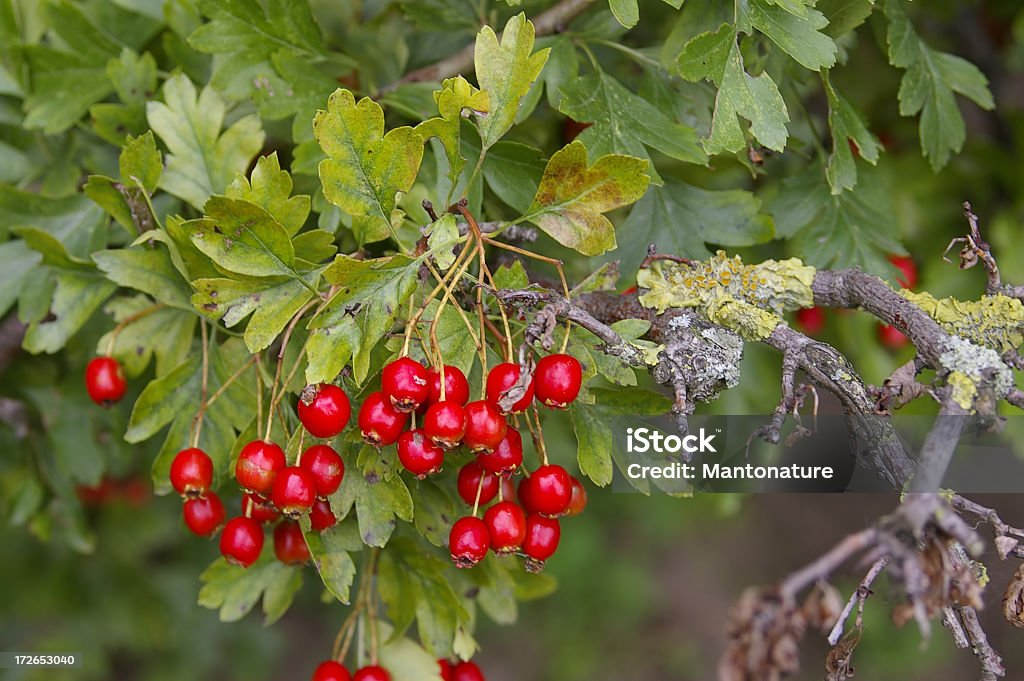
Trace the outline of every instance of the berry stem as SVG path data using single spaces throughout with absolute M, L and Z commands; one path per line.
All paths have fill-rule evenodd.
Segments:
M 112 354 L 116 340 L 125 327 L 167 306 L 162 303 L 157 303 L 129 316 L 118 323 L 111 332 L 106 346 L 105 355 L 109 357 Z
M 444 365 L 443 357 L 437 337 L 437 327 L 444 309 L 452 295 L 452 288 L 444 287 L 445 292 L 440 301 L 430 325 L 429 333 L 431 344 L 437 354 L 438 360 L 437 369 L 439 374 L 442 402 L 446 398 Z M 465 273 L 472 261 L 472 255 L 482 248 L 478 243 L 473 246 L 471 255 L 454 272 L 453 281 L 457 281 Z M 426 308 L 422 306 L 416 322 Z M 484 346 L 478 339 L 478 345 Z M 468 245 L 464 252 L 469 249 Z
M 270 434 L 272 426 L 273 413 L 277 404 L 281 400 L 281 395 L 277 395 L 278 387 L 285 355 L 292 333 L 298 322 L 316 303 L 326 303 L 318 295 L 304 305 L 292 318 L 282 338 L 281 344 L 277 354 L 277 362 L 274 379 L 271 387 L 270 414 L 268 415 L 265 441 L 270 443 Z M 290 377 L 280 389 L 282 394 L 290 381 Z M 301 353 L 296 364 L 301 360 Z
M 200 320 L 201 336 L 202 358 L 202 371 L 201 382 L 200 405 L 193 419 L 191 426 L 191 437 L 190 441 L 193 448 L 198 446 L 207 404 L 209 366 L 208 337 L 208 332 L 205 318 Z
M 367 596 L 369 604 L 368 610 L 370 622 L 369 621 L 370 633 L 370 656 L 371 664 L 378 665 L 379 634 L 377 624 L 378 618 L 376 590 L 371 587 Z M 370 569 L 368 577 L 372 585 L 375 576 L 379 554 L 379 550 L 373 549 L 370 555 Z
M 464 310 L 456 304 L 455 308 L 467 329 L 475 345 L 479 346 L 480 340 Z M 424 261 L 428 269 L 438 282 L 444 286 L 447 292 L 449 284 L 445 283 L 440 274 L 427 259 Z
M 408 321 L 406 327 L 406 336 L 411 335 L 411 329 L 416 327 L 416 326 L 430 304 L 442 290 L 449 291 L 445 284 L 452 281 L 457 275 L 460 276 L 462 271 L 461 266 L 463 261 L 467 256 L 471 256 L 473 251 L 468 240 L 452 265 L 442 279 L 426 297 L 417 312 Z
M 354 624 L 361 610 L 361 603 L 357 602 L 353 607 L 352 611 L 343 623 L 336 636 L 332 649 L 332 659 L 342 664 L 346 657 L 350 647 L 355 630 Z
M 476 517 L 478 513 L 479 505 L 483 487 L 486 476 L 486 472 L 481 469 L 480 478 L 477 489 L 472 513 L 473 517 Z M 499 485 L 499 495 L 501 492 L 499 483 Z
M 548 465 L 548 457 L 544 440 L 539 411 L 535 405 L 532 405 L 530 411 L 532 411 L 535 420 L 536 430 L 536 436 L 535 443 L 538 447 L 538 452 L 541 461 L 541 465 Z M 529 423 L 530 418 L 527 411 L 526 418 Z M 531 433 L 533 432 L 531 427 Z
M 263 424 L 263 397 L 264 387 L 262 367 L 262 358 L 260 354 L 255 355 L 257 367 L 257 373 L 256 377 L 257 383 L 257 389 L 256 393 L 257 403 L 257 413 L 256 417 L 257 435 L 259 439 L 263 438 L 262 428 Z
M 203 405 L 203 409 L 208 409 L 242 374 L 256 362 L 259 356 L 255 355 L 248 360 L 227 379 L 222 384 L 206 401 Z

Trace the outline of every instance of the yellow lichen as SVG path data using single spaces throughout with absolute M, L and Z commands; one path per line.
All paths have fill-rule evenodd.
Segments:
M 649 291 L 639 298 L 642 305 L 664 312 L 668 308 L 690 307 L 698 309 L 712 321 L 735 331 L 748 340 L 760 340 L 767 337 L 782 321 L 782 312 L 814 305 L 812 286 L 816 268 L 803 264 L 799 259 L 771 260 L 746 266 L 738 256 L 728 257 L 724 251 L 719 251 L 709 260 L 687 264 L 659 260 L 638 273 L 637 284 Z
M 947 378 L 947 383 L 952 389 L 951 397 L 955 403 L 966 411 L 974 412 L 974 400 L 977 394 L 977 388 L 974 381 L 966 374 L 960 371 L 952 371 Z
M 904 289 L 899 292 L 903 297 L 917 305 L 939 324 L 946 332 L 1002 352 L 1015 349 L 1024 343 L 1024 303 L 1017 299 L 1002 295 L 984 296 L 978 301 L 964 301 L 953 298 L 937 298 L 926 292 L 914 292 Z

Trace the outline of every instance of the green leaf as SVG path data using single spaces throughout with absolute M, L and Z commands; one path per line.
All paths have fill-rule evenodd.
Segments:
M 477 122 L 484 151 L 489 149 L 510 130 L 516 119 L 521 101 L 540 74 L 547 60 L 549 49 L 544 49 L 532 54 L 535 36 L 534 26 L 521 12 L 506 23 L 500 42 L 492 27 L 484 26 L 478 34 L 475 47 L 474 60 L 478 84 L 489 96 L 489 114 Z
M 310 550 L 313 562 L 326 588 L 342 603 L 349 604 L 351 589 L 356 573 L 356 566 L 350 555 L 351 546 L 346 542 L 344 526 L 340 523 L 322 532 L 311 531 L 306 533 L 306 540 Z
M 379 637 L 383 644 L 379 652 L 380 665 L 388 670 L 394 679 L 404 681 L 442 681 L 435 656 L 432 655 L 408 638 L 399 638 L 392 640 L 392 627 L 385 622 L 378 621 L 376 625 Z
M 627 28 L 631 28 L 635 26 L 640 18 L 638 0 L 609 0 L 609 4 L 612 12 L 618 22 L 623 26 Z
M 156 190 L 163 171 L 162 155 L 157 148 L 154 136 L 151 130 L 138 137 L 129 137 L 123 147 L 119 159 L 119 166 L 122 183 L 133 179 L 147 194 L 152 195 Z
M 357 260 L 341 255 L 324 271 L 325 280 L 340 287 L 324 307 L 309 323 L 311 333 L 307 346 L 309 364 L 307 368 L 306 379 L 309 384 L 333 380 L 345 365 L 352 361 L 354 379 L 361 384 L 369 373 L 370 352 L 391 328 L 405 303 L 416 287 L 419 261 L 397 255 L 392 257 L 372 260 Z
M 870 272 L 885 276 L 891 271 L 886 258 L 889 253 L 900 252 L 902 248 L 898 240 L 899 226 L 894 220 L 891 194 L 877 171 L 861 172 L 857 188 L 832 196 L 816 167 L 807 172 L 786 179 L 779 193 L 767 207 L 774 217 L 780 236 L 797 239 L 795 247 L 807 263 L 820 268 L 838 268 L 856 266 Z
M 574 80 L 562 87 L 560 111 L 577 121 L 593 123 L 577 137 L 596 156 L 612 153 L 649 158 L 646 147 L 651 147 L 673 158 L 701 165 L 706 164 L 707 158 L 700 146 L 696 133 L 693 128 L 674 122 L 647 100 L 631 92 L 617 80 L 600 71 Z M 660 183 L 660 177 L 652 175 L 656 183 Z
M 489 101 L 487 93 L 476 88 L 470 84 L 461 76 L 445 80 L 442 84 L 442 89 L 435 92 L 434 97 L 440 116 L 425 121 L 416 126 L 416 130 L 425 140 L 435 136 L 441 143 L 445 151 L 449 166 L 448 177 L 451 187 L 455 188 L 465 166 L 465 160 L 460 152 L 462 111 L 477 112 L 483 114 L 488 113 Z
M 828 18 L 828 25 L 823 31 L 835 38 L 842 36 L 857 28 L 866 21 L 873 11 L 875 6 L 875 0 L 818 0 L 816 8 Z
M 417 530 L 432 544 L 437 547 L 442 548 L 447 545 L 448 537 L 451 527 L 459 511 L 450 495 L 443 486 L 428 480 L 417 482 L 413 489 L 414 507 L 414 522 Z
M 163 90 L 165 103 L 150 101 L 147 105 L 147 118 L 152 129 L 163 141 L 169 151 L 160 187 L 201 210 L 211 194 L 223 193 L 237 173 L 243 172 L 263 144 L 264 136 L 257 115 L 247 115 L 237 120 L 221 135 L 221 129 L 225 121 L 226 107 L 220 96 L 211 87 L 206 87 L 197 95 L 195 86 L 185 75 L 177 74 L 166 80 Z
M 687 80 L 709 79 L 720 87 L 716 96 L 710 137 L 704 141 L 704 147 L 708 154 L 727 152 L 735 153 L 745 148 L 746 140 L 738 116 L 750 121 L 750 133 L 763 145 L 778 152 L 784 149 L 788 135 L 786 124 L 789 120 L 788 111 L 775 83 L 766 72 L 752 78 L 746 71 L 738 42 L 731 26 L 724 24 L 717 31 L 699 35 L 689 41 L 680 55 L 678 63 L 680 74 Z
M 52 275 L 56 285 L 50 309 L 50 318 L 44 321 L 35 321 L 29 325 L 22 346 L 28 351 L 35 354 L 44 352 L 52 354 L 62 349 L 68 341 L 89 319 L 100 306 L 117 288 L 116 284 L 94 274 L 67 270 L 62 271 L 54 270 Z
M 761 203 L 752 193 L 744 190 L 706 190 L 670 178 L 663 187 L 652 188 L 637 204 L 618 230 L 621 234 L 629 237 L 622 247 L 625 271 L 632 271 L 646 255 L 647 244 L 656 242 L 663 252 L 696 259 L 704 259 L 713 253 L 705 244 L 732 247 L 742 247 L 770 241 L 775 235 L 771 217 L 761 212 Z
M 650 162 L 640 158 L 618 155 L 604 155 L 588 168 L 587 149 L 581 141 L 574 141 L 554 154 L 548 162 L 536 194 L 526 217 L 557 241 L 586 255 L 597 255 L 616 247 L 614 225 L 602 214 L 637 201 L 647 190 L 649 178 L 646 172 Z
M 381 547 L 386 545 L 397 525 L 397 519 L 413 521 L 413 502 L 407 487 L 400 476 L 394 476 L 390 480 L 384 479 L 371 480 L 357 474 L 352 476 L 352 480 L 356 487 L 355 506 L 362 541 L 368 546 Z
M 826 173 L 833 195 L 854 187 L 857 182 L 857 170 L 851 143 L 856 145 L 859 156 L 872 165 L 876 165 L 882 146 L 867 128 L 856 109 L 836 91 L 825 70 L 823 74 L 823 82 L 829 106 L 829 123 L 833 140 L 833 148 L 827 164 Z
M 493 271 L 494 279 L 496 288 L 501 289 L 519 289 L 526 288 L 530 283 L 529 278 L 520 260 L 516 259 L 509 263 L 503 264 Z
M 205 209 L 206 217 L 187 223 L 192 230 L 190 237 L 193 244 L 221 267 L 228 271 L 250 276 L 291 276 L 298 280 L 299 276 L 295 269 L 295 258 L 293 245 L 285 228 L 262 207 L 244 200 L 215 196 L 206 203 Z
M 455 259 L 454 249 L 460 235 L 458 226 L 454 214 L 447 213 L 430 225 L 427 244 L 439 269 L 443 271 L 451 267 Z
M 545 166 L 545 160 L 541 150 L 516 142 L 500 141 L 491 148 L 486 157 L 483 166 L 483 175 L 488 185 L 497 197 L 521 214 L 526 214 L 534 196 Z
M 106 333 L 97 343 L 97 354 L 106 353 L 110 347 L 110 354 L 120 362 L 127 376 L 132 377 L 142 374 L 154 356 L 156 357 L 156 377 L 162 377 L 181 364 L 187 357 L 191 349 L 191 343 L 198 317 L 190 311 L 169 307 L 152 311 L 153 301 L 142 295 L 129 298 L 123 297 L 113 299 L 103 308 L 116 322 L 125 324 L 115 338 L 113 331 Z
M 288 236 L 293 236 L 301 229 L 309 215 L 311 204 L 310 197 L 305 195 L 291 196 L 293 185 L 291 175 L 280 167 L 277 151 L 267 156 L 261 156 L 252 172 L 250 180 L 240 173 L 227 188 L 225 194 L 228 198 L 244 200 L 262 207 L 279 223 L 283 226 Z
M 106 73 L 119 98 L 124 104 L 141 108 L 145 103 L 155 92 L 157 84 L 157 62 L 149 52 L 140 55 L 125 47 L 116 59 L 110 59 L 106 66 Z
M 899 89 L 900 114 L 904 116 L 912 116 L 920 113 L 919 132 L 922 150 L 936 172 L 949 161 L 952 154 L 961 151 L 966 137 L 964 122 L 953 93 L 965 95 L 983 109 L 990 110 L 995 106 L 986 76 L 976 67 L 962 58 L 935 50 L 920 39 L 905 13 L 901 0 L 886 0 L 885 13 L 889 21 L 888 40 L 890 64 L 905 70 Z
M 329 98 L 327 111 L 319 111 L 314 120 L 314 133 L 321 147 L 329 158 L 320 162 L 319 171 L 325 197 L 332 203 L 354 216 L 368 218 L 354 225 L 358 241 L 362 244 L 383 240 L 393 233 L 391 218 L 396 205 L 395 194 L 400 191 L 408 192 L 416 178 L 423 155 L 423 140 L 415 130 L 409 127 L 396 128 L 384 135 L 384 118 L 381 106 L 367 97 L 356 103 L 351 91 L 339 89 Z
M 322 269 L 303 274 L 306 286 L 292 278 L 278 277 L 229 279 L 225 278 L 199 279 L 192 282 L 195 292 L 191 300 L 192 304 L 204 314 L 212 319 L 221 319 L 227 328 L 234 327 L 251 314 L 251 318 L 244 332 L 244 338 L 247 349 L 252 353 L 260 352 L 272 344 L 291 319 L 313 296 L 310 288 L 316 289 Z
M 834 66 L 836 61 L 837 47 L 832 38 L 820 31 L 828 25 L 828 20 L 819 10 L 806 8 L 801 4 L 802 14 L 795 14 L 767 0 L 753 0 L 750 5 L 750 17 L 753 27 L 765 34 L 777 45 L 805 68 L 815 71 Z
M 191 309 L 189 290 L 185 282 L 172 263 L 167 251 L 157 247 L 149 248 L 132 248 L 105 250 L 93 254 L 92 259 L 106 275 L 110 279 L 121 286 L 134 289 L 148 294 L 158 301 L 171 306 L 187 310 Z
M 265 557 L 248 568 L 229 564 L 224 558 L 218 558 L 200 574 L 201 587 L 198 599 L 199 605 L 211 609 L 219 609 L 219 617 L 222 622 L 238 621 L 251 611 L 262 597 L 266 624 L 270 624 L 280 618 L 290 605 L 293 596 L 301 585 L 301 571 L 271 558 Z
M 160 378 L 151 381 L 140 395 L 133 408 L 125 438 L 129 443 L 136 443 L 148 439 L 173 420 L 178 413 L 186 410 L 186 406 L 193 401 L 192 391 L 199 386 L 201 379 L 201 363 L 199 357 L 191 356 L 174 370 Z

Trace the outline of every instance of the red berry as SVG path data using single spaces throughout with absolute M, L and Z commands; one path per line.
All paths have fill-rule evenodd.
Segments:
M 250 518 L 242 517 L 237 517 L 230 520 L 225 527 L 220 539 L 220 551 L 228 562 L 246 568 L 257 561 L 263 548 L 264 538 L 263 530 L 258 522 Z
M 408 357 L 401 357 L 384 367 L 381 377 L 382 392 L 389 398 L 392 406 L 398 411 L 405 413 L 415 411 L 417 407 L 427 401 L 430 391 L 430 384 L 427 369 L 418 362 Z
M 909 289 L 915 288 L 918 282 L 918 273 L 916 264 L 910 256 L 890 255 L 888 258 L 890 262 L 901 271 L 902 276 L 896 278 L 901 287 Z
M 223 524 L 225 517 L 225 509 L 219 497 L 213 491 L 208 491 L 203 496 L 193 497 L 186 500 L 183 505 L 183 514 L 184 522 L 191 532 L 200 536 L 210 536 Z
M 581 481 L 572 476 L 571 481 L 572 491 L 569 505 L 563 515 L 571 517 L 581 514 L 585 508 L 588 500 L 587 492 Z
M 422 426 L 424 433 L 440 446 L 447 450 L 457 447 L 464 437 L 466 430 L 466 413 L 462 406 L 455 402 L 446 401 L 431 405 L 424 416 Z
M 280 518 L 280 512 L 264 499 L 249 493 L 244 493 L 242 499 L 242 508 L 243 514 L 255 520 L 260 523 L 269 523 L 274 522 Z
M 468 381 L 465 375 L 459 368 L 449 365 L 444 365 L 445 383 L 445 394 L 444 401 L 454 402 L 460 405 L 465 405 L 470 396 L 470 389 Z M 442 401 L 441 392 L 440 372 L 431 369 L 428 373 L 429 381 L 429 403 L 436 403 Z
M 795 317 L 799 330 L 808 335 L 815 336 L 821 333 L 824 329 L 826 325 L 826 315 L 823 308 L 815 306 L 816 307 L 804 308 L 800 309 L 795 313 Z
M 477 665 L 472 662 L 460 662 L 454 667 L 452 672 L 451 681 L 485 681 L 485 678 Z
M 523 483 L 526 488 L 525 492 L 520 487 L 520 492 L 525 497 L 520 500 L 528 511 L 552 517 L 562 514 L 569 506 L 572 494 L 571 476 L 559 465 L 546 465 L 538 468 Z
M 289 565 L 297 565 L 307 563 L 310 559 L 310 553 L 300 526 L 296 521 L 284 519 L 274 529 L 273 535 L 275 555 L 280 562 Z
M 534 397 L 534 381 L 531 377 L 523 396 L 508 409 L 503 409 L 500 403 L 501 399 L 505 396 L 505 392 L 514 386 L 521 376 L 521 369 L 518 364 L 508 363 L 501 363 L 493 367 L 488 374 L 486 386 L 487 401 L 496 406 L 502 414 L 523 412 L 530 404 Z
M 312 475 L 300 467 L 293 466 L 282 469 L 277 475 L 273 485 L 271 497 L 272 502 L 283 515 L 292 518 L 296 518 L 309 511 L 316 497 L 315 483 Z
M 510 501 L 502 501 L 489 508 L 484 515 L 484 519 L 490 538 L 490 547 L 496 554 L 506 554 L 516 552 L 520 547 L 525 537 L 526 529 L 526 517 L 522 508 Z
M 909 343 L 909 339 L 900 331 L 894 326 L 879 322 L 878 327 L 878 337 L 881 344 L 887 348 L 894 350 L 898 350 L 904 347 Z
M 397 444 L 397 451 L 399 460 L 406 469 L 421 479 L 440 470 L 444 462 L 444 450 L 427 437 L 423 430 L 417 429 L 402 433 Z
M 236 463 L 235 476 L 240 486 L 245 490 L 265 496 L 270 492 L 278 472 L 286 466 L 286 459 L 283 451 L 277 444 L 260 440 L 255 440 L 245 445 L 241 451 Z
M 504 438 L 492 452 L 479 454 L 477 460 L 483 468 L 496 475 L 512 472 L 522 464 L 523 458 L 523 452 L 522 437 L 518 430 L 512 427 L 508 427 Z
M 622 291 L 620 295 L 624 295 L 623 296 L 635 294 L 638 292 L 638 288 L 635 284 Z
M 453 674 L 453 667 L 449 660 L 445 659 L 439 659 L 438 664 L 442 681 L 453 681 L 452 672 Z
M 398 438 L 407 425 L 409 418 L 408 414 L 396 411 L 392 406 L 388 398 L 381 392 L 375 392 L 367 396 L 360 409 L 358 421 L 362 436 L 367 443 L 379 448 L 396 442 Z
M 507 431 L 507 422 L 495 406 L 485 401 L 474 401 L 465 406 L 466 428 L 462 443 L 473 452 L 490 452 L 497 448 L 504 438 Z
M 118 361 L 110 357 L 96 357 L 89 362 L 86 369 L 85 378 L 87 391 L 92 401 L 101 406 L 108 406 L 119 401 L 127 391 L 127 382 Z
M 353 681 L 390 681 L 391 677 L 389 673 L 380 666 L 367 666 L 357 671 L 353 677 Z
M 188 448 L 178 452 L 172 461 L 169 478 L 174 489 L 182 496 L 195 496 L 203 493 L 209 489 L 212 484 L 213 476 L 213 463 L 210 457 L 199 448 Z
M 457 520 L 452 528 L 449 538 L 449 547 L 452 561 L 458 568 L 471 568 L 485 558 L 490 541 L 486 524 L 479 518 L 468 516 Z
M 578 360 L 569 355 L 561 354 L 552 354 L 539 359 L 534 375 L 534 382 L 536 398 L 546 406 L 553 408 L 563 409 L 576 399 L 582 384 L 582 368 Z
M 320 664 L 316 669 L 312 677 L 312 681 L 351 681 L 351 676 L 347 669 L 341 664 L 331 659 Z
M 309 518 L 310 516 L 311 528 L 315 531 L 322 531 L 335 525 L 337 521 L 329 502 L 325 499 L 317 499 L 310 511 Z
M 477 461 L 471 461 L 460 469 L 457 480 L 457 488 L 460 498 L 467 504 L 471 506 L 476 504 L 478 488 L 479 490 L 479 505 L 488 504 L 498 493 L 499 482 L 497 477 L 484 469 Z M 484 481 L 481 487 L 481 477 Z
M 526 520 L 526 532 L 522 547 L 523 552 L 527 555 L 525 566 L 528 571 L 533 572 L 541 571 L 546 560 L 556 552 L 560 538 L 560 526 L 558 520 L 544 517 L 538 514 L 530 514 Z
M 310 474 L 313 480 L 317 497 L 326 497 L 337 491 L 344 477 L 345 469 L 343 461 L 338 453 L 331 446 L 320 444 L 309 447 L 302 454 L 299 466 Z
M 321 384 L 317 386 L 307 386 L 299 401 L 297 410 L 299 419 L 308 432 L 317 438 L 330 438 L 340 434 L 350 420 L 351 408 L 349 398 L 342 388 L 332 384 Z

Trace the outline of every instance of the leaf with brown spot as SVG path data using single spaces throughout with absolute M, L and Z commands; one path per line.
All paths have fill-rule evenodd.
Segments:
M 589 167 L 587 150 L 582 142 L 574 141 L 553 155 L 547 165 L 532 204 L 524 219 L 534 223 L 558 242 L 585 255 L 598 255 L 616 247 L 614 227 L 603 213 L 634 203 L 643 196 L 650 182 L 647 159 L 614 154 L 604 155 Z

